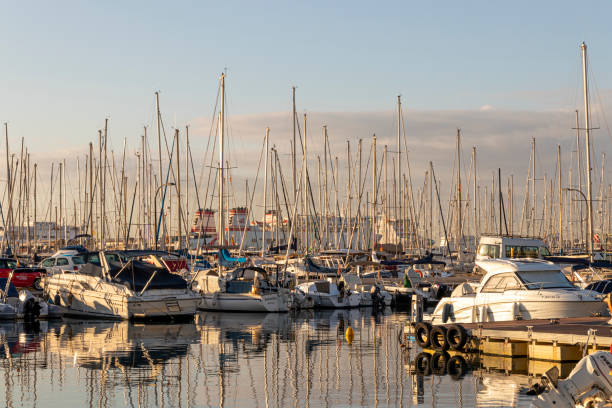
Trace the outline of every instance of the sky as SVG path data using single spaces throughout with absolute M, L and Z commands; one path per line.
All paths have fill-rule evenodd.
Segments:
M 612 98 L 612 56 L 609 45 L 612 29 L 608 21 L 612 6 L 609 2 L 531 1 L 493 2 L 335 1 L 284 2 L 280 1 L 174 1 L 112 1 L 2 2 L 0 85 L 0 121 L 8 123 L 11 152 L 17 151 L 21 137 L 36 161 L 42 163 L 83 155 L 108 117 L 111 144 L 120 151 L 124 138 L 135 151 L 144 125 L 152 126 L 155 111 L 154 92 L 159 90 L 163 117 L 168 128 L 192 125 L 194 151 L 204 151 L 220 73 L 227 71 L 228 113 L 238 158 L 250 166 L 255 160 L 249 153 L 253 146 L 260 146 L 265 127 L 270 125 L 272 142 L 287 153 L 292 86 L 296 86 L 298 110 L 311 116 L 310 128 L 320 137 L 322 124 L 328 124 L 332 144 L 341 152 L 347 140 L 370 139 L 373 132 L 390 144 L 394 139 L 394 113 L 397 94 L 402 96 L 408 144 L 415 158 L 414 173 L 423 174 L 429 158 L 442 166 L 442 173 L 451 172 L 456 128 L 463 129 L 466 154 L 473 144 L 483 150 L 481 167 L 488 172 L 503 164 L 505 173 L 524 177 L 532 135 L 542 139 L 542 172 L 552 170 L 557 142 L 562 145 L 565 161 L 574 145 L 574 109 L 582 109 L 580 42 L 587 41 L 593 82 L 594 125 L 602 128 L 595 133 L 594 147 L 598 158 L 612 140 L 606 118 Z M 320 151 L 315 143 L 313 156 Z

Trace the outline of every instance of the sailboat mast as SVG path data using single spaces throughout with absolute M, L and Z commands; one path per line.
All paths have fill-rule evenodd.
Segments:
M 587 178 L 587 230 L 588 234 L 587 241 L 589 257 L 592 262 L 593 259 L 593 240 L 592 211 L 592 189 L 591 174 L 590 151 L 590 115 L 589 106 L 588 83 L 587 50 L 586 44 L 583 41 L 581 45 L 582 57 L 583 79 L 584 101 L 585 127 L 586 162 Z
M 374 133 L 373 138 L 373 150 L 372 154 L 373 154 L 372 158 L 373 166 L 373 175 L 372 198 L 372 225 L 371 238 L 372 248 L 375 249 L 376 239 L 376 196 L 377 198 L 376 179 L 377 168 L 376 157 L 376 136 Z
M 558 152 L 558 190 L 559 200 L 558 204 L 559 214 L 559 250 L 563 253 L 563 206 L 562 183 L 562 178 L 561 155 L 561 147 L 562 146 L 558 145 L 557 154 Z
M 218 186 L 219 194 L 218 208 L 219 214 L 219 220 L 218 243 L 221 246 L 225 245 L 225 239 L 224 232 L 225 228 L 224 221 L 224 176 L 223 172 L 224 158 L 224 107 L 225 85 L 225 75 L 223 72 L 220 77 L 221 85 L 220 100 L 219 124 L 218 122 L 219 130 L 219 175 L 218 179 L 219 187 Z
M 462 214 L 461 209 L 462 205 L 461 202 L 462 198 L 461 183 L 461 165 L 460 144 L 461 130 L 457 128 L 457 184 L 458 188 L 457 193 L 457 208 L 458 212 L 457 223 L 457 239 L 458 241 L 455 247 L 459 250 L 461 248 L 462 232 Z
M 269 139 L 269 128 L 266 128 L 265 139 L 265 144 L 264 151 L 265 149 L 264 172 L 264 202 L 263 206 L 264 214 L 262 226 L 262 237 L 261 256 L 263 257 L 265 252 L 266 242 L 266 223 L 267 201 L 267 194 L 268 186 L 267 188 L 268 180 L 268 159 L 269 153 L 268 149 Z

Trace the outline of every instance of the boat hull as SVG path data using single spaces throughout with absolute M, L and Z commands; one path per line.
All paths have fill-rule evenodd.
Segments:
M 598 314 L 607 315 L 608 311 L 603 302 L 599 301 L 550 301 L 526 300 L 515 302 L 501 302 L 463 306 L 453 305 L 452 310 L 447 312 L 448 316 L 444 322 L 443 313 L 435 313 L 432 317 L 432 324 L 460 323 L 472 323 L 502 321 L 565 318 L 592 316 Z
M 63 307 L 65 315 L 73 315 L 103 318 L 130 319 L 145 319 L 172 318 L 192 316 L 196 313 L 200 298 L 197 294 L 187 289 L 161 289 L 149 290 L 140 295 L 120 285 L 112 284 L 90 276 L 62 274 L 51 276 L 45 280 L 44 294 L 56 305 Z
M 218 292 L 214 293 L 206 293 L 202 294 L 202 300 L 198 308 L 205 310 L 227 311 L 248 312 L 288 312 L 290 307 L 288 297 L 280 293 L 266 294 L 262 295 L 246 294 L 233 294 Z

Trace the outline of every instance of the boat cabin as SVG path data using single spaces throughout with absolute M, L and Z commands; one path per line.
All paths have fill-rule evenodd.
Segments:
M 476 255 L 476 261 L 492 259 L 527 258 L 541 258 L 552 255 L 547 246 L 541 239 L 511 237 L 499 236 L 481 236 L 478 247 L 478 251 Z
M 552 289 L 577 289 L 565 276 L 559 267 L 553 263 L 541 260 L 492 260 L 477 262 L 478 266 L 487 272 L 477 290 L 478 293 L 502 293 L 509 290 L 529 290 Z M 463 291 L 467 291 L 464 287 Z

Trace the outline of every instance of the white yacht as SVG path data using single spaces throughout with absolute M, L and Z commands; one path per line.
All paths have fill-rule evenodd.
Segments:
M 237 268 L 220 277 L 218 269 L 200 270 L 193 279 L 192 288 L 201 295 L 201 302 L 199 308 L 207 310 L 255 312 L 288 312 L 291 306 L 292 296 L 288 289 L 276 287 L 270 284 L 265 270 L 259 267 L 250 266 Z
M 100 266 L 90 263 L 86 264 L 77 272 L 63 272 L 46 277 L 43 282 L 45 298 L 65 309 L 65 314 L 105 318 L 135 319 L 172 318 L 195 315 L 201 297 L 189 289 L 187 283 L 182 277 L 167 270 L 135 259 L 123 263 L 117 255 L 99 252 Z
M 334 282 L 332 278 L 328 278 L 327 280 L 322 280 L 306 282 L 300 284 L 296 286 L 296 289 L 309 296 L 314 300 L 314 306 L 321 308 L 348 308 L 359 307 L 361 302 L 361 294 L 355 291 L 345 290 L 343 285 L 340 289 Z
M 559 318 L 591 316 L 597 314 L 607 315 L 608 313 L 603 302 L 592 292 L 577 288 L 568 280 L 557 265 L 547 261 L 532 259 L 509 259 L 501 260 L 478 261 L 477 265 L 487 273 L 479 284 L 463 283 L 454 289 L 450 297 L 442 298 L 433 312 L 431 324 L 460 323 L 473 323 L 477 322 Z

